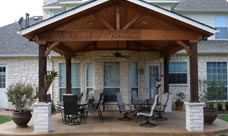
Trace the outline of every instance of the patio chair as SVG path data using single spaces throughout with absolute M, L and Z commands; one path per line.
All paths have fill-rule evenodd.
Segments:
M 120 92 L 117 92 L 116 95 L 118 105 L 119 109 L 119 112 L 122 114 L 124 114 L 124 116 L 118 120 L 129 121 L 133 119 L 128 116 L 131 112 L 132 114 L 132 109 L 130 104 L 124 104 L 123 101 L 122 96 Z M 126 109 L 126 106 L 129 106 L 129 109 Z
M 137 117 L 140 116 L 146 117 L 146 119 L 145 123 L 140 124 L 140 126 L 147 127 L 156 127 L 157 125 L 151 122 L 150 123 L 150 118 L 151 120 L 154 116 L 154 111 L 158 101 L 158 95 L 156 95 L 154 99 L 154 101 L 149 113 L 142 112 L 138 112 L 137 115 Z
M 101 120 L 102 123 L 103 121 L 103 116 L 102 111 L 100 107 L 101 104 L 103 100 L 103 93 L 100 93 L 99 99 L 96 105 L 93 104 L 95 103 L 90 103 L 89 105 L 90 109 L 89 107 L 89 112 L 97 112 L 100 120 Z
M 80 109 L 79 111 L 78 103 L 77 99 L 78 99 L 76 95 L 72 95 L 66 94 L 67 95 L 63 95 L 63 120 L 65 124 L 68 124 L 73 123 L 74 125 L 79 124 L 81 124 L 81 122 L 84 117 L 83 113 L 81 113 Z
M 167 120 L 167 118 L 163 116 L 165 112 L 165 110 L 167 106 L 167 104 L 169 100 L 170 92 L 166 92 L 168 93 L 164 93 L 166 94 L 162 96 L 165 97 L 165 100 L 161 101 L 156 107 L 154 111 L 156 115 L 157 114 L 159 116 L 155 117 L 156 119 L 161 121 L 166 120 Z

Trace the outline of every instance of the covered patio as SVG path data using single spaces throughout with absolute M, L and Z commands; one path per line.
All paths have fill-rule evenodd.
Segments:
M 186 136 L 214 136 L 227 133 L 228 129 L 226 125 L 227 123 L 219 119 L 215 121 L 213 125 L 209 125 L 205 126 L 204 132 L 200 133 L 192 133 L 188 132 L 185 128 L 185 119 L 184 112 L 180 112 L 176 111 L 178 112 L 169 113 L 166 115 L 170 120 L 163 122 L 165 121 L 158 122 L 158 126 L 154 128 L 148 128 L 142 127 L 137 124 L 143 121 L 139 120 L 138 122 L 134 121 L 119 121 L 119 113 L 115 112 L 105 112 L 105 120 L 102 124 L 96 115 L 90 115 L 88 119 L 85 124 L 74 126 L 76 125 L 67 125 L 63 124 L 60 114 L 56 114 L 52 116 L 53 130 L 48 134 L 44 133 L 42 134 L 38 134 L 34 133 L 33 124 L 31 120 L 29 124 L 29 128 L 24 129 L 16 128 L 15 124 L 12 121 L 8 123 L 0 125 L 0 136 L 15 136 L 13 135 L 22 136 L 38 135 L 41 136 L 73 136 L 77 135 L 84 136 L 110 136 L 108 135 L 117 136 L 134 136 L 138 135 L 147 136 Z M 3 112 L 8 116 L 9 112 Z
M 79 7 L 75 8 L 33 25 L 21 31 L 21 35 L 35 42 L 39 45 L 39 103 L 34 106 L 34 124 L 35 132 L 49 132 L 51 127 L 51 118 L 49 114 L 50 109 L 50 105 L 46 104 L 45 83 L 45 75 L 47 71 L 47 57 L 52 50 L 58 52 L 65 58 L 66 70 L 66 94 L 72 94 L 72 58 L 79 58 L 85 62 L 95 61 L 97 70 L 104 65 L 104 62 L 116 62 L 120 63 L 119 69 L 124 69 L 131 62 L 136 62 L 143 65 L 148 63 L 153 63 L 158 64 L 160 72 L 156 75 L 161 75 L 162 85 L 159 94 L 169 92 L 169 62 L 170 56 L 183 49 L 184 49 L 189 56 L 190 63 L 189 67 L 190 75 L 190 102 L 186 103 L 186 130 L 193 132 L 201 132 L 204 130 L 203 119 L 203 103 L 199 103 L 198 92 L 198 72 L 197 49 L 197 43 L 201 40 L 205 40 L 216 32 L 214 29 L 208 26 L 148 3 L 138 0 L 97 0 L 85 4 Z M 120 71 L 120 75 L 117 87 L 111 87 L 117 89 L 123 94 L 127 94 L 125 98 L 125 102 L 130 103 L 129 90 L 130 92 L 128 77 L 132 74 L 122 75 Z M 152 94 L 151 92 L 152 88 L 147 89 L 146 84 L 148 78 L 141 78 L 147 75 L 145 66 L 137 71 L 142 74 L 139 78 L 138 92 L 145 92 L 141 95 L 148 96 L 148 92 L 151 98 Z M 104 90 L 106 86 L 104 81 L 105 75 L 95 71 L 94 90 Z M 200 117 L 197 121 L 193 121 L 194 117 Z M 168 106 L 173 104 L 171 99 Z M 42 116 L 44 123 L 40 122 Z M 122 70 L 123 74 L 127 72 Z M 94 92 L 98 94 L 101 92 Z

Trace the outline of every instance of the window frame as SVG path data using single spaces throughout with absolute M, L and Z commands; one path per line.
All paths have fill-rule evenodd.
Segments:
M 8 86 L 8 77 L 7 79 L 8 75 L 8 69 L 7 65 L 3 64 L 0 64 L 0 67 L 5 67 L 5 87 L 4 88 L 0 88 L 1 89 L 6 89 Z
M 73 87 L 72 85 L 72 94 L 74 89 L 79 89 L 79 90 L 81 94 L 81 64 L 80 62 L 72 62 L 71 64 L 71 68 L 72 66 L 72 64 L 79 64 L 79 70 L 80 74 L 79 72 L 80 78 L 79 77 L 80 81 L 79 84 L 80 86 L 80 87 Z M 61 86 L 61 77 L 59 77 L 59 101 L 63 101 L 61 99 L 61 90 L 64 89 L 66 90 L 66 84 L 65 82 L 65 87 Z M 61 64 L 65 64 L 66 67 L 66 63 L 64 62 L 60 63 L 59 64 L 59 75 L 61 75 Z M 71 69 L 71 73 L 72 72 L 72 68 Z M 71 74 L 72 77 L 72 73 Z
M 189 83 L 189 66 L 188 68 L 189 65 L 187 61 L 170 61 L 169 64 L 169 70 L 170 68 L 170 63 L 185 63 L 186 65 L 186 72 L 177 72 L 173 74 L 178 74 L 178 73 L 182 74 L 186 74 L 186 83 L 170 83 L 169 81 L 169 85 L 188 85 Z M 170 77 L 170 71 L 168 71 L 169 75 L 168 76 Z M 170 78 L 168 79 L 170 80 Z
M 227 101 L 228 99 L 228 62 L 226 61 L 221 61 L 223 60 L 219 61 L 217 60 L 213 61 L 214 60 L 210 61 L 206 61 L 206 80 L 209 81 L 208 78 L 208 63 L 226 63 L 226 81 L 227 79 L 225 87 L 227 90 L 226 89 L 227 97 L 227 98 L 223 100 L 209 100 L 212 101 Z

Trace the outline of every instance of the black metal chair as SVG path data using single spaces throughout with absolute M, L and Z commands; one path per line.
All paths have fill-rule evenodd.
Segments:
M 160 103 L 159 102 L 154 111 L 157 116 L 156 118 L 155 116 L 156 119 L 161 121 L 166 120 L 167 120 L 167 118 L 163 116 L 165 112 L 167 105 L 167 104 L 169 100 L 170 92 L 166 92 L 168 93 L 164 93 L 166 94 L 162 96 L 165 97 L 165 100 L 162 101 L 162 99 Z
M 117 92 L 116 95 L 118 105 L 119 109 L 119 111 L 122 115 L 123 114 L 125 115 L 121 118 L 119 119 L 125 121 L 129 121 L 133 119 L 128 116 L 131 112 L 132 114 L 132 109 L 130 104 L 124 104 L 121 93 L 119 92 Z M 129 109 L 126 109 L 126 106 L 129 106 Z
M 69 94 L 63 95 L 63 112 L 62 114 L 64 123 L 67 124 L 72 124 L 76 125 L 77 124 L 81 124 L 81 122 L 84 117 L 83 113 L 81 113 L 80 109 L 79 111 L 78 103 L 77 99 L 78 99 L 76 95 Z
M 157 125 L 149 121 L 152 119 L 153 119 L 154 115 L 154 111 L 156 106 L 158 102 L 158 95 L 156 95 L 154 99 L 153 105 L 152 105 L 149 113 L 142 112 L 138 112 L 137 115 L 137 119 L 139 115 L 140 116 L 146 117 L 146 119 L 145 123 L 140 124 L 140 126 L 147 127 L 156 127 Z
M 101 120 L 102 123 L 103 121 L 103 116 L 102 111 L 100 107 L 101 104 L 103 100 L 103 93 L 100 93 L 99 99 L 97 103 L 94 105 L 93 101 L 92 103 L 89 103 L 89 110 L 87 111 L 92 112 L 97 112 L 100 120 Z

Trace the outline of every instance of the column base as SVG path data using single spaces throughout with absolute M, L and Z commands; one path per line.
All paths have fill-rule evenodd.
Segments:
M 52 130 L 51 119 L 51 103 L 37 103 L 33 105 L 34 113 L 33 117 L 34 125 L 34 132 L 37 133 L 48 133 Z
M 186 129 L 190 132 L 203 132 L 204 130 L 204 123 L 203 108 L 205 104 L 203 103 L 195 103 L 185 102 L 186 112 Z

